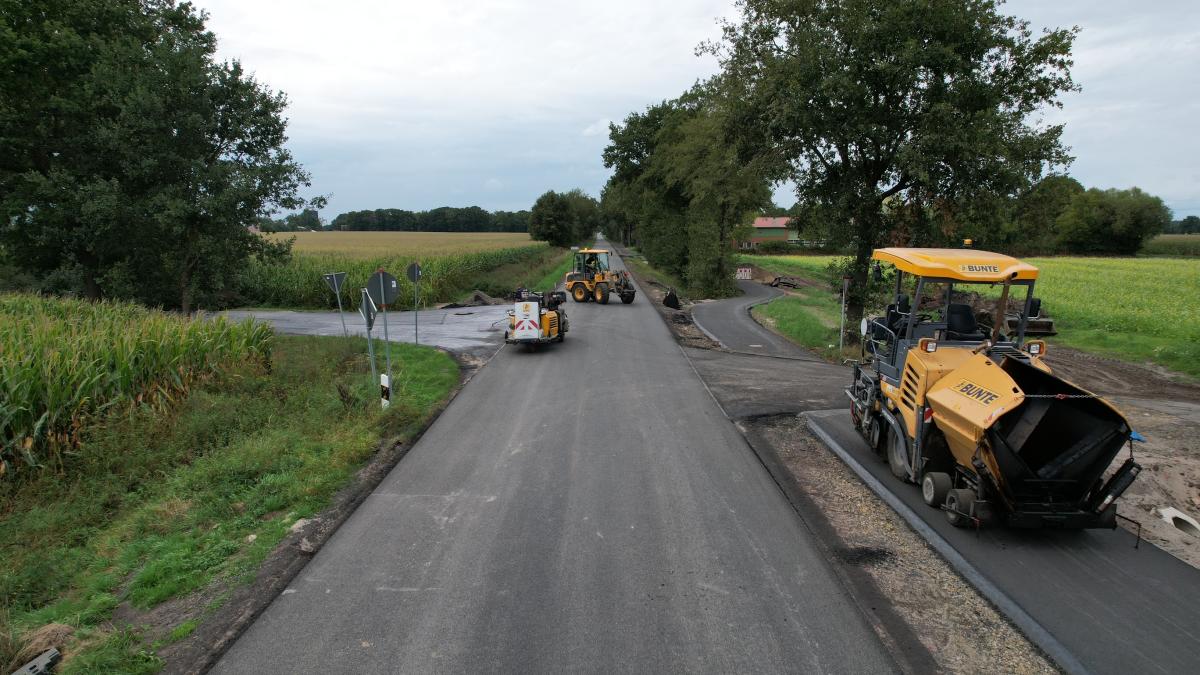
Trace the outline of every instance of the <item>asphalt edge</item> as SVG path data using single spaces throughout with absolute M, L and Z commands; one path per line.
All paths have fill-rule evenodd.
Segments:
M 459 382 L 423 425 L 406 442 L 392 443 L 382 441 L 374 456 L 335 494 L 329 507 L 311 518 L 308 524 L 287 535 L 260 566 L 251 583 L 229 589 L 228 599 L 210 614 L 198 616 L 199 624 L 189 636 L 163 650 L 169 652 L 160 673 L 189 675 L 207 673 L 289 585 L 340 527 L 366 500 L 417 444 L 466 386 L 504 348 L 502 344 L 479 363 L 469 362 L 456 353 L 435 347 L 451 357 L 460 368 Z
M 835 551 L 839 544 L 844 544 L 824 519 L 817 506 L 805 496 L 794 479 L 772 452 L 769 457 L 759 446 L 770 446 L 761 442 L 756 444 L 724 407 L 701 375 L 684 347 L 677 342 L 676 346 L 698 380 L 726 419 L 731 423 L 799 519 L 805 529 L 809 531 L 831 571 L 864 620 L 880 641 L 885 651 L 904 673 L 920 673 L 937 672 L 938 666 L 932 655 L 916 636 L 911 626 L 896 613 L 890 602 L 874 582 L 862 572 L 853 573 L 838 561 Z
M 1057 666 L 1070 675 L 1085 675 L 1089 672 L 1077 658 L 1043 626 L 968 561 L 944 538 L 874 476 L 821 426 L 819 419 L 809 412 L 800 414 L 808 423 L 808 428 L 856 474 L 860 480 L 890 507 L 965 579 L 1014 624 L 1025 636 L 1054 661 Z
M 811 358 L 804 358 L 751 352 L 729 348 L 717 337 L 702 325 L 693 308 L 689 313 L 693 324 L 711 340 L 720 346 L 720 350 L 732 354 L 796 361 L 822 361 L 816 354 Z M 745 307 L 745 312 L 752 322 L 778 337 L 791 343 L 790 339 L 770 327 L 763 324 L 753 317 L 753 308 L 769 304 L 787 295 L 782 291 L 779 295 L 773 296 L 758 302 L 753 302 Z M 800 346 L 801 349 L 807 350 L 808 348 Z

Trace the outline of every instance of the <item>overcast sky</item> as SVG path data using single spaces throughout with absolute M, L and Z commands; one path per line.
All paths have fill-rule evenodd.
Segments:
M 580 187 L 596 196 L 608 176 L 600 157 L 610 121 L 679 93 L 717 70 L 712 56 L 695 57 L 697 43 L 718 37 L 717 17 L 733 15 L 732 1 L 611 0 L 586 2 L 538 0 L 288 0 L 200 0 L 220 41 L 220 56 L 238 59 L 262 81 L 290 96 L 289 148 L 313 175 L 313 194 L 331 195 L 325 219 L 350 210 L 381 208 L 426 209 L 444 205 L 513 210 L 528 208 L 544 190 Z M 1069 172 L 1088 187 L 1140 187 L 1163 198 L 1179 217 L 1200 212 L 1200 4 L 1191 0 L 1115 1 L 1013 0 L 1004 11 L 1030 20 L 1035 27 L 1080 25 L 1073 74 L 1084 91 L 1064 97 L 1064 110 L 1048 112 L 1047 119 L 1066 121 L 1065 139 L 1077 159 Z M 795 196 L 780 193 L 776 201 L 789 206 Z

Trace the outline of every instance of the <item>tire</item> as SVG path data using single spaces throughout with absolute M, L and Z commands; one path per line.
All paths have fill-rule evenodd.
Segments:
M 600 304 L 608 304 L 610 292 L 608 285 L 603 282 L 596 284 L 593 296 L 595 301 Z
M 630 304 L 634 301 L 635 297 L 635 292 L 629 291 L 620 295 L 621 300 L 623 304 Z
M 940 507 L 945 500 L 946 496 L 952 488 L 952 480 L 948 474 L 941 472 L 929 472 L 924 475 L 921 483 L 922 489 L 922 497 L 926 504 L 933 507 Z
M 974 519 L 970 516 L 975 498 L 974 492 L 968 489 L 951 489 L 947 495 L 944 506 L 947 520 L 953 527 L 968 527 Z
M 576 283 L 571 290 L 571 294 L 574 301 L 580 303 L 587 302 L 590 296 L 589 295 L 585 284 L 581 283 Z
M 889 426 L 889 437 L 887 457 L 890 470 L 894 476 L 904 482 L 909 482 L 908 472 L 903 459 L 905 455 L 903 451 L 905 441 L 903 437 L 896 434 L 893 428 Z

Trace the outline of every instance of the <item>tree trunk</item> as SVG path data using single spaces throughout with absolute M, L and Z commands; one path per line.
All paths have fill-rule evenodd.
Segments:
M 102 299 L 102 292 L 94 270 L 88 269 L 83 272 L 83 288 L 84 296 L 90 301 L 96 302 Z
M 854 261 L 850 274 L 851 280 L 846 303 L 845 344 L 855 345 L 860 342 L 858 327 L 864 314 L 865 305 L 869 297 L 869 281 L 871 256 L 881 233 L 882 224 L 878 210 L 870 211 L 865 209 L 855 216 L 857 234 Z
M 191 285 L 192 272 L 190 263 L 185 262 L 180 268 L 179 290 L 180 296 L 180 311 L 186 315 L 191 315 L 191 308 L 193 292 Z

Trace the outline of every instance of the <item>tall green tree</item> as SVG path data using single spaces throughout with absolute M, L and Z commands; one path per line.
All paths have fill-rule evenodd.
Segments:
M 8 2 L 0 16 L 5 47 L 0 52 L 0 71 L 30 74 L 5 83 L 4 101 L 43 100 L 43 104 L 7 104 L 0 112 L 0 154 L 9 158 L 0 171 L 0 207 L 6 217 L 0 235 L 22 264 L 38 274 L 76 273 L 87 297 L 123 296 L 190 311 L 198 298 L 210 298 L 228 288 L 250 256 L 277 257 L 286 253 L 246 230 L 275 206 L 293 210 L 308 205 L 298 194 L 310 179 L 286 149 L 285 97 L 256 82 L 238 63 L 215 61 L 216 38 L 204 26 L 206 16 L 189 4 L 163 0 L 53 0 L 47 3 Z M 50 79 L 32 76 L 40 71 L 56 73 Z
M 885 242 L 897 224 L 884 207 L 889 200 L 947 211 L 947 217 L 977 197 L 1014 195 L 1050 167 L 1070 161 L 1060 141 L 1061 125 L 1034 127 L 1028 119 L 1041 108 L 1058 105 L 1058 94 L 1075 89 L 1069 71 L 1074 30 L 1053 30 L 1034 38 L 1026 22 L 1001 14 L 995 1 L 977 0 L 739 0 L 740 18 L 725 24 L 722 41 L 709 47 L 721 60 L 729 100 L 737 102 L 729 118 L 730 128 L 759 141 L 797 187 L 799 200 L 825 209 L 833 217 L 831 232 L 855 250 L 848 325 L 855 325 L 863 310 L 870 251 Z
M 574 214 L 570 202 L 566 196 L 550 190 L 537 199 L 531 210 L 529 230 L 531 238 L 547 242 L 554 246 L 564 247 L 572 245 L 578 240 Z

